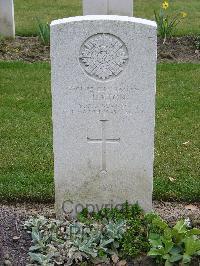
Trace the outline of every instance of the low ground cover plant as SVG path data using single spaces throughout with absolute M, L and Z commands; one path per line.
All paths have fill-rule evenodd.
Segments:
M 149 256 L 153 257 L 158 265 L 177 265 L 174 263 L 183 263 L 180 265 L 188 265 L 193 257 L 200 255 L 200 229 L 192 228 L 188 220 L 181 220 L 172 228 L 156 214 L 149 214 L 145 215 L 141 208 L 137 205 L 130 205 L 126 202 L 120 210 L 115 208 L 111 209 L 103 209 L 96 213 L 89 213 L 88 210 L 84 210 L 78 215 L 77 220 L 65 220 L 61 221 L 52 219 L 48 219 L 44 217 L 32 218 L 25 222 L 24 227 L 31 235 L 33 245 L 29 249 L 30 262 L 39 265 L 72 265 L 76 264 L 87 265 L 87 263 L 116 263 L 120 261 L 124 263 L 139 256 Z
M 105 220 L 110 221 L 110 220 L 116 222 L 125 221 L 126 225 L 126 230 L 120 242 L 120 257 L 124 258 L 131 257 L 136 257 L 148 251 L 149 247 L 148 239 L 147 222 L 145 215 L 143 211 L 138 204 L 132 205 L 126 203 L 119 209 L 115 208 L 109 209 L 103 209 L 96 213 L 89 214 L 87 210 L 85 210 L 79 214 L 78 219 L 83 222 L 88 223 L 96 222 L 100 223 Z
M 200 240 L 199 236 L 200 234 L 200 230 L 196 228 L 191 228 L 190 219 L 182 220 L 178 221 L 175 226 L 171 228 L 169 225 L 158 216 L 152 217 L 154 218 L 149 220 L 149 227 L 150 225 L 149 234 L 149 239 L 151 246 L 151 248 L 147 255 L 154 257 L 159 265 L 163 265 L 165 262 L 165 266 L 170 266 L 175 264 L 173 263 L 181 263 L 181 265 L 190 265 L 193 256 L 200 256 Z
M 119 244 L 125 231 L 125 222 L 102 222 L 102 224 L 95 223 L 88 225 L 75 221 L 72 222 L 68 221 L 63 222 L 55 220 L 49 220 L 43 217 L 38 218 L 27 221 L 24 226 L 31 234 L 33 244 L 29 251 L 31 262 L 37 263 L 40 265 L 62 265 L 74 265 L 74 263 L 80 263 L 84 261 L 89 261 L 94 263 L 109 262 L 109 258 L 113 255 L 116 255 Z

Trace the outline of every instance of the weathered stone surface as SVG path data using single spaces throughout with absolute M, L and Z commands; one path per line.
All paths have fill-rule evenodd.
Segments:
M 9 37 L 14 38 L 15 36 L 15 30 L 14 13 L 14 7 L 13 0 L 0 0 L 0 34 L 5 37 Z
M 95 0 L 83 0 L 83 14 L 84 16 L 89 15 L 107 15 L 108 13 L 108 0 L 99 0 L 101 1 Z
M 52 22 L 51 27 L 52 90 L 53 106 L 54 150 L 56 198 L 57 215 L 62 215 L 62 207 L 64 201 L 65 211 L 73 210 L 74 215 L 76 211 L 74 207 L 78 204 L 85 206 L 89 204 L 98 209 L 107 204 L 114 205 L 123 203 L 127 200 L 131 203 L 137 202 L 148 212 L 152 207 L 152 192 L 154 141 L 155 96 L 156 78 L 156 24 L 150 21 L 134 18 L 115 16 L 87 16 L 64 19 Z
M 129 16 L 133 16 L 133 0 L 83 0 L 83 15 L 114 15 Z

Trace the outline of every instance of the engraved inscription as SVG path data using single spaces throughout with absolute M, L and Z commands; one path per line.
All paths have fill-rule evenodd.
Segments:
M 119 75 L 123 70 L 128 60 L 128 52 L 126 47 L 122 40 L 111 34 L 107 34 L 103 33 L 101 34 L 97 34 L 92 36 L 85 41 L 81 48 L 80 53 L 80 58 L 79 56 L 80 63 L 86 73 L 94 78 L 104 81 L 108 80 Z
M 134 107 L 134 114 L 140 112 L 141 108 L 139 103 L 133 104 L 132 99 L 137 97 L 141 93 L 142 87 L 139 91 L 138 87 L 133 85 L 132 87 L 124 86 L 113 88 L 110 86 L 102 86 L 72 86 L 67 88 L 64 95 L 68 98 L 69 103 L 66 107 L 65 111 L 74 114 L 87 114 L 91 113 L 102 114 L 102 115 L 107 114 L 118 114 L 122 112 L 126 115 L 132 115 Z M 74 95 L 78 95 L 77 97 Z
M 102 137 L 98 139 L 94 139 L 87 137 L 87 141 L 90 143 L 98 143 L 102 144 L 102 162 L 101 171 L 99 172 L 103 173 L 107 172 L 106 161 L 106 144 L 109 143 L 118 143 L 120 142 L 120 138 L 114 139 L 115 138 L 110 139 L 106 137 L 106 122 L 108 122 L 108 120 L 100 120 L 102 123 Z

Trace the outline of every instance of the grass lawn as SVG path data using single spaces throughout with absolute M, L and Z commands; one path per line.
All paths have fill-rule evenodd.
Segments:
M 2 159 L 1 157 L 0 162 L 1 167 L 0 174 L 0 199 L 33 200 L 49 200 L 53 198 L 53 171 L 52 148 L 51 117 L 50 79 L 50 68 L 48 64 L 35 64 L 33 65 L 20 63 L 4 63 L 0 62 L 0 80 L 1 102 L 1 111 L 0 115 L 1 119 L 1 138 L 0 142 Z
M 50 82 L 50 66 L 46 63 L 37 63 L 31 64 L 18 62 L 14 63 L 4 62 L 0 62 L 1 120 L 1 135 L 0 144 L 1 148 L 0 171 L 0 200 L 7 200 L 46 201 L 53 200 L 53 169 L 52 146 L 51 107 Z M 196 201 L 200 200 L 200 180 L 199 171 L 200 161 L 199 146 L 200 122 L 199 124 L 200 110 L 199 106 L 200 98 L 199 92 L 200 86 L 200 65 L 196 64 L 160 64 L 158 68 L 156 136 L 155 163 L 154 196 L 156 199 L 171 200 L 181 200 Z
M 15 9 L 16 31 L 17 35 L 36 35 L 37 31 L 37 27 L 36 18 L 37 17 L 45 22 L 50 22 L 51 20 L 71 16 L 76 16 L 82 14 L 82 0 L 15 0 Z M 170 6 L 169 13 L 174 13 L 184 11 L 188 13 L 188 17 L 182 23 L 178 28 L 175 35 L 196 34 L 200 34 L 200 0 L 169 0 Z M 146 18 L 154 20 L 154 9 L 159 9 L 162 0 L 134 0 L 134 16 L 139 17 Z

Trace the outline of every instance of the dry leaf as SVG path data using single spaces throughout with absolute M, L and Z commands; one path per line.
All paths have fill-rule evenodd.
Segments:
M 10 260 L 5 260 L 4 263 L 4 265 L 11 266 L 12 266 L 12 262 L 11 264 Z
M 113 255 L 112 256 L 112 260 L 114 264 L 115 262 L 115 264 L 119 261 L 119 257 L 115 254 Z
M 181 144 L 186 145 L 190 143 L 190 141 L 188 141 Z
M 14 241 L 18 241 L 20 238 L 20 236 L 14 236 L 13 239 Z
M 172 177 L 168 177 L 171 182 L 175 182 L 176 180 L 176 179 Z
M 123 266 L 127 265 L 127 261 L 126 260 L 122 260 L 118 262 L 117 265 L 118 266 Z
M 186 206 L 185 205 L 185 209 L 189 210 L 194 211 L 198 210 L 198 207 L 194 205 L 190 204 Z

